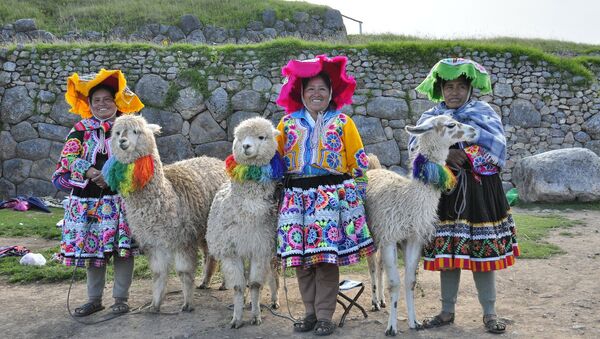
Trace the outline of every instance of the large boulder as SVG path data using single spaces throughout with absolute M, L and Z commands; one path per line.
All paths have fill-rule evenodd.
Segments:
M 195 156 L 192 146 L 186 138 L 180 134 L 176 134 L 174 135 L 159 137 L 156 140 L 157 146 L 162 162 L 168 164 L 181 160 L 187 159 Z
M 376 117 L 391 120 L 403 119 L 407 118 L 409 111 L 408 105 L 406 100 L 389 97 L 376 97 L 367 103 L 367 114 Z
M 334 30 L 338 30 L 345 29 L 345 28 L 342 16 L 339 10 L 331 9 L 327 9 L 327 10 L 324 15 L 324 24 L 325 28 L 333 29 Z
M 12 124 L 16 124 L 32 116 L 34 112 L 34 101 L 29 95 L 26 86 L 17 86 L 7 89 L 4 93 L 0 107 L 0 113 L 2 121 Z
M 512 179 L 519 192 L 519 198 L 525 202 L 546 202 L 593 201 L 600 200 L 600 159 L 593 151 L 583 148 L 567 148 L 565 149 L 555 150 L 523 158 L 516 165 L 512 173 Z
M 0 177 L 0 199 L 4 200 L 16 196 L 16 187 L 13 183 L 9 181 L 4 178 Z
M 400 150 L 397 144 L 394 140 L 390 140 L 382 142 L 365 146 L 365 152 L 375 154 L 379 159 L 381 164 L 387 166 L 398 165 L 401 160 L 401 155 Z
M 513 92 L 511 84 L 501 83 L 497 83 L 494 85 L 494 89 L 493 91 L 494 95 L 507 98 L 510 98 L 514 96 L 514 92 Z
M 193 144 L 202 144 L 217 141 L 221 141 L 227 138 L 227 134 L 221 127 L 213 118 L 209 112 L 203 112 L 195 118 L 191 124 L 189 133 L 190 137 L 190 142 Z
M 267 103 L 262 94 L 256 91 L 252 90 L 242 90 L 234 95 L 231 99 L 232 106 L 233 110 L 238 111 L 245 111 L 260 112 L 264 110 Z
M 179 91 L 179 95 L 173 106 L 181 115 L 183 119 L 188 120 L 192 118 L 205 109 L 204 98 L 202 94 L 194 89 L 190 87 L 183 89 Z
M 37 29 L 36 24 L 34 19 L 27 18 L 25 19 L 20 19 L 16 20 L 14 24 L 14 28 L 16 32 L 27 32 L 32 31 Z
M 16 189 L 18 195 L 39 196 L 53 196 L 58 191 L 50 181 L 32 178 L 27 178 L 24 182 L 17 185 L 17 191 Z
M 16 157 L 16 151 L 17 143 L 9 131 L 0 131 L 0 160 L 6 160 Z
M 191 33 L 191 32 L 199 29 L 203 27 L 199 19 L 195 16 L 191 14 L 186 14 L 180 17 L 178 25 L 181 29 L 186 35 Z
M 35 129 L 28 121 L 23 121 L 18 124 L 13 126 L 11 129 L 11 133 L 15 141 L 19 142 L 36 138 L 39 136 L 38 133 Z M 66 135 L 66 133 L 63 137 L 63 141 Z
M 516 99 L 511 103 L 510 108 L 509 123 L 513 126 L 517 126 L 525 128 L 540 127 L 541 125 L 541 113 L 535 109 L 535 107 L 530 101 L 522 99 Z
M 157 75 L 151 74 L 146 74 L 139 80 L 135 87 L 135 92 L 139 97 L 144 104 L 150 106 L 163 107 L 165 102 L 166 97 L 169 87 L 169 83 L 161 77 Z
M 60 142 L 64 141 L 70 132 L 70 128 L 58 125 L 49 124 L 43 123 L 39 123 L 38 126 L 39 136 L 44 139 L 47 139 Z
M 420 99 L 410 100 L 410 105 L 413 116 L 414 116 L 418 119 L 420 117 L 422 113 L 428 110 L 437 105 L 436 103 L 429 100 Z
M 48 157 L 50 152 L 51 144 L 48 140 L 40 138 L 28 140 L 18 143 L 16 149 L 16 155 L 21 158 L 31 160 L 38 160 L 43 159 Z
M 587 132 L 588 135 L 595 139 L 599 139 L 600 137 L 600 114 L 596 114 L 590 118 L 583 123 L 582 127 L 583 131 Z M 583 132 L 578 132 L 581 133 Z
M 220 87 L 213 91 L 206 103 L 208 109 L 216 121 L 220 122 L 228 117 L 230 109 L 229 101 L 229 97 L 227 91 Z
M 387 140 L 385 135 L 384 130 L 379 119 L 378 118 L 361 116 L 354 116 L 353 119 L 356 125 L 364 145 L 375 144 Z
M 149 123 L 156 124 L 162 127 L 160 136 L 166 136 L 181 133 L 183 124 L 183 119 L 179 114 L 151 107 L 145 107 L 141 112 L 142 115 Z
M 52 119 L 59 124 L 70 128 L 81 119 L 79 115 L 69 112 L 70 106 L 65 100 L 62 94 L 54 103 L 51 110 L 50 117 Z
M 232 142 L 226 141 L 215 141 L 217 142 L 212 142 L 200 145 L 196 147 L 194 151 L 197 156 L 201 156 L 203 155 L 207 156 L 214 157 L 224 160 L 228 155 L 232 153 Z

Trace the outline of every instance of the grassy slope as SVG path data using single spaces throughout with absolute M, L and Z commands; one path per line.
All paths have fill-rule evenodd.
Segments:
M 176 24 L 181 16 L 185 14 L 194 14 L 204 23 L 229 28 L 241 28 L 246 27 L 248 23 L 254 20 L 261 20 L 263 11 L 268 8 L 275 9 L 278 19 L 291 18 L 294 11 L 302 11 L 313 14 L 322 13 L 327 7 L 301 2 L 290 2 L 278 0 L 110 0 L 100 1 L 78 0 L 30 0 L 26 1 L 18 0 L 1 0 L 0 5 L 0 12 L 1 24 L 11 23 L 20 18 L 34 18 L 38 28 L 55 33 L 63 33 L 74 30 L 110 31 L 113 27 L 122 26 L 128 31 L 132 32 L 141 25 L 148 23 L 158 23 L 168 25 Z

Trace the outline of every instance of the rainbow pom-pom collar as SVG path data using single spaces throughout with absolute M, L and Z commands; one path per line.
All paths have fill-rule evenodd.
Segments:
M 457 180 L 454 174 L 447 166 L 442 166 L 436 163 L 430 161 L 423 155 L 419 153 L 413 162 L 413 178 L 422 181 L 423 183 L 431 185 L 442 191 L 447 192 L 455 188 Z
M 147 155 L 137 159 L 133 163 L 125 164 L 117 161 L 115 157 L 110 157 L 103 167 L 102 172 L 106 182 L 112 190 L 116 191 L 124 197 L 126 197 L 132 192 L 142 189 L 152 178 L 154 174 L 154 165 L 152 155 Z
M 265 183 L 283 179 L 284 167 L 282 159 L 277 151 L 268 165 L 261 166 L 238 164 L 232 154 L 225 159 L 226 171 L 230 178 L 235 181 L 240 182 L 253 181 L 261 183 Z

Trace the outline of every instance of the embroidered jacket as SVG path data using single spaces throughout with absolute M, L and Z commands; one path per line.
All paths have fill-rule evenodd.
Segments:
M 284 116 L 277 127 L 281 133 L 278 137 L 278 150 L 284 161 L 287 173 L 311 175 L 316 174 L 348 174 L 354 178 L 363 197 L 367 182 L 366 171 L 368 167 L 368 158 L 364 150 L 361 138 L 352 119 L 339 111 L 327 111 L 323 117 L 323 128 L 318 140 L 318 146 L 313 149 L 311 145 L 311 136 L 316 129 L 308 121 L 306 109 L 301 110 Z
M 89 180 L 85 176 L 88 169 L 93 166 L 101 170 L 103 164 L 110 155 L 110 130 L 112 126 L 112 122 L 101 122 L 93 117 L 88 119 L 84 119 L 74 125 L 69 134 L 63 147 L 60 158 L 52 177 L 52 181 L 57 188 L 63 190 L 68 190 L 75 188 L 78 192 L 82 189 L 90 189 L 94 190 L 99 189 L 94 183 L 93 187 L 88 187 Z M 105 194 L 115 193 L 111 191 L 104 190 Z

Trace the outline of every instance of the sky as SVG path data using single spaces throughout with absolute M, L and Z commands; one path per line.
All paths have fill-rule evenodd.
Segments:
M 600 45 L 600 0 L 481 0 L 477 1 L 471 0 L 456 1 L 426 0 L 303 0 L 306 2 L 325 5 L 339 10 L 342 14 L 361 21 L 364 34 L 390 33 L 428 38 L 476 38 L 503 37 L 536 38 L 558 40 Z M 358 23 L 344 19 L 348 34 L 359 34 Z

